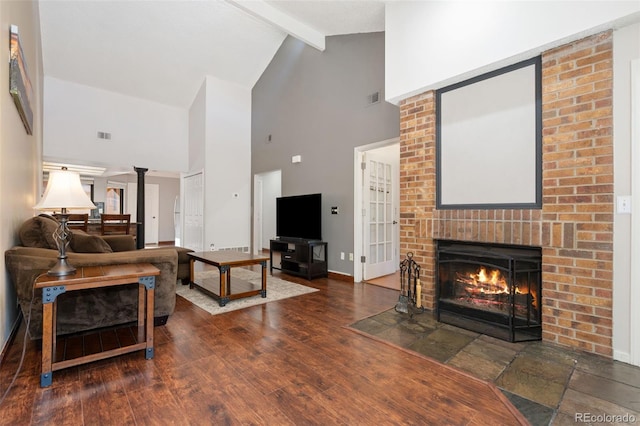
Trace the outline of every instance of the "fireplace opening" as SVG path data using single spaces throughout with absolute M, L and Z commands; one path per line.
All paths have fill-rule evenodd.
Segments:
M 437 300 L 436 311 L 439 321 L 512 342 L 541 340 L 541 266 L 542 262 L 541 249 L 534 247 L 438 240 L 436 252 L 436 296 Z

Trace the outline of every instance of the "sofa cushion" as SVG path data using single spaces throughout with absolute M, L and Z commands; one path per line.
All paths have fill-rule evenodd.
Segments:
M 78 253 L 109 253 L 113 252 L 111 247 L 104 239 L 99 236 L 91 235 L 79 230 L 71 231 L 71 238 L 69 247 L 71 251 Z
M 53 235 L 58 226 L 58 222 L 49 216 L 45 215 L 33 217 L 24 222 L 19 231 L 19 237 L 23 246 L 28 247 L 58 249 Z
M 136 243 L 135 238 L 131 235 L 105 235 L 101 237 L 111 248 L 113 252 L 130 251 L 136 250 Z

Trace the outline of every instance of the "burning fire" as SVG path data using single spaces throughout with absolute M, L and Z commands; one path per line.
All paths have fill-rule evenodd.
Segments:
M 464 275 L 458 274 L 458 281 L 459 281 L 477 288 L 479 292 L 489 294 L 494 294 L 509 293 L 509 287 L 507 281 L 502 276 L 500 270 L 496 269 L 488 271 L 483 267 L 481 267 L 477 274 L 470 273 L 465 277 Z
M 491 295 L 507 295 L 510 293 L 508 280 L 503 277 L 499 269 L 488 270 L 483 266 L 475 273 L 468 273 L 464 274 L 459 272 L 456 273 L 458 282 L 465 285 L 465 291 L 469 296 L 484 297 L 491 297 Z M 532 306 L 537 308 L 537 295 L 532 291 L 526 288 L 521 290 L 516 284 L 515 289 L 515 294 L 530 294 Z

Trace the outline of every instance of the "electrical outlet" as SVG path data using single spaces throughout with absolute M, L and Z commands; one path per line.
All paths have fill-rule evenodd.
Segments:
M 353 261 L 354 260 L 354 256 L 353 253 L 349 253 L 349 261 Z
M 343 260 L 345 259 L 345 254 L 346 253 L 342 252 L 340 254 L 340 259 Z

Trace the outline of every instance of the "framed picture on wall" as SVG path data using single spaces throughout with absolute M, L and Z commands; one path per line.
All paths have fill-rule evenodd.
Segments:
M 437 209 L 493 209 L 508 208 L 534 209 L 542 207 L 542 137 L 541 60 L 539 56 L 436 91 L 436 191 Z
M 10 85 L 9 90 L 27 132 L 30 136 L 33 131 L 33 111 L 31 105 L 33 95 L 31 83 L 28 75 L 27 66 L 18 33 L 18 27 L 15 25 L 11 25 L 10 30 Z

